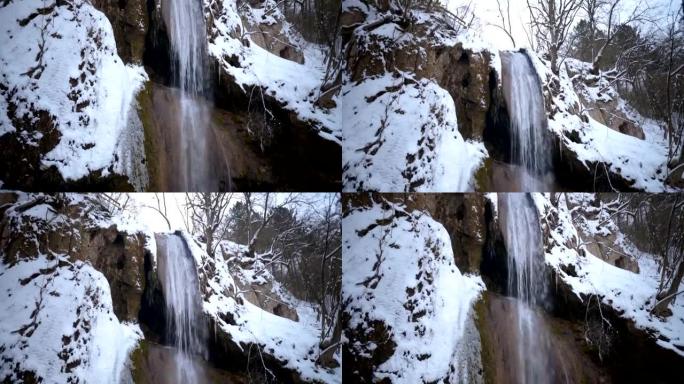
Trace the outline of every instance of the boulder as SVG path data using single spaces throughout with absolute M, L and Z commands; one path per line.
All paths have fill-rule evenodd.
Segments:
M 283 19 L 272 23 L 253 23 L 248 19 L 243 17 L 243 23 L 249 34 L 251 41 L 257 45 L 273 54 L 285 59 L 296 62 L 300 64 L 304 64 L 304 57 L 303 53 L 296 43 L 292 41 L 288 35 L 283 32 Z

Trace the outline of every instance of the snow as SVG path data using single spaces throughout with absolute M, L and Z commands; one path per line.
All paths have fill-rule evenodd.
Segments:
M 310 43 L 301 43 L 300 47 L 304 55 L 304 65 L 277 56 L 260 47 L 252 41 L 249 33 L 238 15 L 235 2 L 227 0 L 222 0 L 222 11 L 220 15 L 214 15 L 212 38 L 209 43 L 209 53 L 216 58 L 221 66 L 245 92 L 252 86 L 260 87 L 265 94 L 272 97 L 284 106 L 286 110 L 294 112 L 300 120 L 311 122 L 321 137 L 338 143 L 342 142 L 339 128 L 339 109 L 329 110 L 316 105 L 325 74 L 326 69 L 323 59 L 322 48 Z M 283 22 L 283 30 L 294 35 L 294 30 L 289 25 L 275 5 L 267 1 L 262 8 L 253 8 L 246 4 L 241 5 L 240 14 L 259 23 L 274 23 L 278 21 Z M 260 103 L 264 96 L 257 89 L 249 92 L 253 102 Z M 236 36 L 239 31 L 246 31 L 242 35 L 241 39 L 249 39 L 252 43 L 245 45 Z M 266 20 L 260 18 L 267 7 L 271 10 Z M 302 40 L 292 35 L 290 40 Z M 233 64 L 237 57 L 239 65 Z
M 114 157 L 127 158 L 137 149 L 131 147 L 125 134 L 129 119 L 133 98 L 146 80 L 147 76 L 142 66 L 125 65 L 117 54 L 112 28 L 107 18 L 87 1 L 79 0 L 57 6 L 45 16 L 39 15 L 31 19 L 29 15 L 47 4 L 40 0 L 25 0 L 8 3 L 0 14 L 0 23 L 4 30 L 0 37 L 0 71 L 3 75 L 1 82 L 13 92 L 3 91 L 0 100 L 0 135 L 15 132 L 16 128 L 6 117 L 10 103 L 17 106 L 17 116 L 27 115 L 34 122 L 38 111 L 47 111 L 52 117 L 61 136 L 59 143 L 42 158 L 43 166 L 55 165 L 65 179 L 78 179 L 96 170 L 101 170 L 104 177 L 110 173 L 109 168 L 118 173 L 132 172 L 131 163 L 118 162 Z M 36 131 L 23 133 L 25 141 L 37 143 L 44 133 Z M 41 61 L 37 53 L 43 37 L 45 46 Z M 45 68 L 30 72 L 31 68 L 37 68 L 41 62 Z M 28 21 L 24 27 L 20 25 L 21 20 Z
M 121 323 L 113 313 L 110 289 L 105 277 L 88 264 L 78 261 L 71 263 L 62 256 L 54 257 L 40 255 L 29 261 L 20 261 L 12 266 L 0 263 L 0 290 L 9 293 L 0 303 L 0 354 L 4 363 L 0 367 L 0 377 L 13 381 L 19 380 L 14 370 L 15 364 L 19 371 L 32 371 L 46 383 L 67 383 L 70 378 L 82 379 L 88 382 L 119 383 L 129 354 L 141 338 L 142 334 L 137 324 Z
M 636 326 L 653 334 L 657 344 L 684 356 L 684 301 L 678 300 L 669 307 L 674 315 L 664 318 L 654 316 L 650 312 L 654 305 L 659 281 L 658 267 L 653 256 L 639 251 L 622 236 L 618 236 L 618 241 L 624 243 L 623 247 L 636 256 L 640 272 L 636 273 L 616 267 L 591 254 L 586 247 L 582 246 L 586 256 L 580 256 L 576 250 L 566 245 L 579 242 L 579 237 L 565 199 L 560 198 L 558 211 L 559 225 L 550 232 L 554 245 L 546 254 L 546 262 L 555 269 L 559 277 L 568 284 L 581 301 L 583 296 L 598 296 L 603 303 L 616 309 L 621 316 L 634 322 Z M 536 194 L 535 199 L 542 212 L 546 212 L 551 208 L 547 197 Z M 574 265 L 577 277 L 568 275 L 561 267 L 566 265 Z
M 652 192 L 663 191 L 666 167 L 667 149 L 665 141 L 656 132 L 659 126 L 655 121 L 643 118 L 620 98 L 615 90 L 603 82 L 598 82 L 596 87 L 581 86 L 576 89 L 567 70 L 587 72 L 588 63 L 582 63 L 576 60 L 566 59 L 561 67 L 559 76 L 552 74 L 548 62 L 544 61 L 532 52 L 527 51 L 543 83 L 548 84 L 553 78 L 557 78 L 560 84 L 560 94 L 552 98 L 557 110 L 554 115 L 548 119 L 549 129 L 557 135 L 568 149 L 575 153 L 578 159 L 593 173 L 600 175 L 608 170 L 621 176 L 632 184 L 631 188 Z M 581 92 L 588 101 L 608 101 L 616 98 L 620 110 L 640 125 L 644 129 L 646 140 L 641 140 L 635 137 L 618 132 L 595 120 L 587 114 L 577 92 Z M 584 115 L 588 122 L 582 121 L 579 115 Z M 590 163 L 598 164 L 591 169 Z M 599 96 L 599 89 L 606 88 L 602 91 Z M 575 134 L 575 139 L 570 139 Z
M 464 191 L 473 189 L 473 176 L 488 154 L 482 142 L 465 141 L 458 131 L 454 102 L 449 93 L 430 80 L 415 80 L 409 73 L 397 75 L 386 74 L 365 79 L 359 84 L 346 83 L 342 90 L 343 103 L 342 114 L 346 116 L 343 128 L 343 175 L 345 191 L 362 190 L 377 190 L 385 192 L 400 192 L 408 190 L 425 191 Z
M 206 275 L 210 293 L 204 299 L 204 311 L 215 319 L 218 325 L 243 349 L 248 345 L 256 345 L 278 359 L 285 362 L 285 366 L 298 372 L 304 380 L 337 383 L 341 383 L 341 369 L 325 369 L 315 364 L 319 350 L 320 325 L 310 304 L 298 301 L 274 280 L 272 281 L 286 303 L 294 304 L 299 317 L 298 322 L 265 311 L 246 300 L 241 304 L 237 304 L 234 297 L 238 291 L 234 282 L 234 274 L 241 278 L 249 279 L 262 264 L 257 262 L 251 270 L 247 268 L 237 268 L 231 272 L 228 267 L 229 263 L 223 261 L 223 252 L 217 252 L 218 260 L 214 262 L 214 276 L 208 276 L 203 267 L 208 264 L 210 258 L 199 244 L 186 233 L 182 233 L 200 269 L 199 273 Z M 221 249 L 226 252 L 239 251 L 235 254 L 225 253 L 229 258 L 238 257 L 246 250 L 246 246 L 223 240 L 220 245 Z M 222 314 L 233 314 L 235 324 L 228 324 Z M 272 279 L 271 273 L 265 273 L 268 279 Z M 259 353 L 253 349 L 250 353 Z
M 473 303 L 484 289 L 484 284 L 479 276 L 462 275 L 455 265 L 449 236 L 445 228 L 424 213 L 418 211 L 408 212 L 401 206 L 387 201 L 365 209 L 355 210 L 343 219 L 343 302 L 348 303 L 344 312 L 350 316 L 348 329 L 370 330 L 372 321 L 380 321 L 386 324 L 388 336 L 397 345 L 391 357 L 375 369 L 374 382 L 386 378 L 393 382 L 430 382 L 450 378 L 457 381 L 461 374 L 455 364 L 460 352 L 459 343 L 463 336 Z M 359 340 L 348 340 L 351 353 L 364 354 L 373 353 L 374 345 L 361 345 Z

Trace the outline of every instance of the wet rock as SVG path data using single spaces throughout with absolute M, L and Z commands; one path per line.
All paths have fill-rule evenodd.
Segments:
M 380 321 L 375 320 L 368 323 L 366 327 L 359 326 L 354 329 L 347 326 L 349 319 L 347 314 L 343 313 L 342 317 L 344 333 L 347 340 L 342 349 L 343 358 L 342 373 L 342 378 L 343 382 L 356 382 L 361 383 L 370 382 L 377 367 L 389 359 L 394 353 L 396 345 L 390 336 L 390 330 L 387 325 Z
M 535 356 L 519 356 L 519 349 L 517 307 L 522 304 L 514 298 L 501 296 L 492 292 L 486 292 L 476 306 L 476 321 L 481 339 L 485 383 L 518 383 L 522 373 L 521 361 L 529 362 Z M 582 343 L 581 328 L 578 324 L 552 317 L 538 310 L 531 313 L 546 330 L 539 329 L 534 332 L 545 332 L 548 337 L 550 355 L 548 361 L 549 365 L 546 369 L 552 382 L 595 383 L 610 383 L 606 370 L 594 361 L 591 355 L 587 354 Z
M 133 382 L 137 384 L 164 384 L 169 382 L 175 378 L 174 374 L 177 363 L 175 359 L 176 349 L 149 341 L 143 340 L 137 349 L 133 352 L 131 357 Z M 195 357 L 194 365 L 197 370 L 197 377 L 206 380 L 196 384 L 224 383 L 245 384 L 250 383 L 248 375 L 242 373 L 236 373 L 223 370 L 217 369 L 201 359 Z
M 673 351 L 663 348 L 656 344 L 657 340 L 648 330 L 637 328 L 631 320 L 621 317 L 619 312 L 602 302 L 600 313 L 596 305 L 596 297 L 591 298 L 584 295 L 578 296 L 562 278 L 552 277 L 554 284 L 550 284 L 554 304 L 553 317 L 562 319 L 568 326 L 564 328 L 574 333 L 576 339 L 584 342 L 583 347 L 594 361 L 598 361 L 602 371 L 607 373 L 611 381 L 616 383 L 635 382 L 678 383 L 681 379 L 681 367 L 684 362 L 684 358 Z M 604 317 L 610 324 L 612 329 L 610 343 L 603 345 L 602 357 L 599 358 L 596 341 L 587 344 L 587 336 L 591 330 L 590 326 L 592 315 L 599 323 Z

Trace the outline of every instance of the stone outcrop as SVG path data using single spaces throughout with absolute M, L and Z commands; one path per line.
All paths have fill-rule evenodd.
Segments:
M 415 74 L 415 79 L 432 79 L 441 87 L 448 91 L 454 100 L 458 119 L 459 131 L 465 139 L 482 139 L 491 100 L 489 89 L 491 78 L 497 75 L 490 65 L 493 59 L 491 53 L 487 51 L 478 52 L 465 47 L 460 43 L 448 42 L 456 38 L 456 33 L 450 25 L 440 17 L 423 18 L 407 26 L 399 17 L 386 16 L 384 23 L 368 28 L 372 21 L 367 19 L 368 15 L 358 8 L 350 8 L 343 11 L 341 18 L 341 27 L 343 31 L 352 31 L 355 27 L 364 31 L 357 33 L 346 32 L 350 39 L 346 48 L 346 68 L 350 81 L 357 84 L 369 77 L 400 71 Z M 385 35 L 372 33 L 376 27 L 388 28 L 388 26 L 405 34 L 399 42 L 394 42 Z M 369 23 L 358 27 L 363 22 Z
M 149 28 L 148 5 L 148 1 L 144 0 L 92 0 L 92 4 L 106 15 L 112 26 L 116 43 L 118 54 L 126 63 L 142 64 L 146 37 Z
M 39 254 L 52 255 L 66 255 L 72 260 L 80 260 L 89 263 L 106 277 L 110 286 L 114 312 L 121 321 L 133 321 L 137 319 L 141 304 L 144 282 L 145 237 L 139 233 L 131 234 L 119 230 L 114 226 L 103 228 L 90 221 L 87 216 L 92 209 L 86 204 L 72 204 L 57 198 L 43 197 L 20 209 L 27 209 L 42 204 L 46 204 L 59 215 L 63 215 L 64 220 L 56 220 L 52 223 L 29 216 L 21 216 L 23 221 L 18 223 L 10 223 L 7 217 L 3 217 L 0 227 L 1 234 L 0 245 L 5 263 L 13 264 L 21 260 L 32 259 Z
M 357 193 L 343 195 L 343 205 L 345 212 L 355 208 L 372 206 L 372 202 L 380 202 L 384 200 L 404 204 L 408 210 L 421 210 L 429 213 L 431 217 L 443 225 L 449 234 L 454 252 L 455 263 L 462 273 L 479 273 L 486 236 L 485 208 L 486 198 L 480 194 L 443 193 L 438 194 L 420 193 L 409 193 L 405 194 L 395 193 Z
M 557 284 L 551 286 L 551 293 L 556 306 L 553 315 L 571 323 L 573 327 L 580 327 L 585 339 L 588 335 L 593 336 L 593 343 L 583 345 L 595 359 L 598 354 L 598 347 L 603 348 L 601 365 L 605 371 L 609 373 L 614 382 L 650 382 L 673 383 L 679 382 L 681 374 L 679 367 L 684 363 L 684 359 L 675 352 L 661 347 L 656 344 L 657 340 L 646 330 L 637 328 L 634 322 L 621 316 L 621 313 L 604 303 L 600 304 L 601 308 L 600 312 L 594 298 L 592 306 L 589 296 L 584 295 L 578 297 L 569 285 L 560 278 L 552 277 Z M 592 322 L 600 324 L 603 317 L 610 323 L 612 328 L 610 334 L 602 336 L 603 341 L 595 340 L 602 335 L 588 333 L 592 331 Z
M 567 65 L 568 74 L 573 81 L 573 86 L 576 92 L 584 106 L 584 109 L 590 117 L 602 124 L 618 132 L 644 140 L 645 136 L 642 128 L 628 117 L 620 106 L 619 97 L 609 82 L 599 76 L 592 74 L 588 63 L 575 63 L 573 60 L 573 65 Z
M 260 20 L 242 15 L 242 22 L 252 42 L 264 49 L 275 55 L 288 60 L 303 64 L 305 59 L 303 54 L 297 43 L 291 40 L 290 36 L 284 30 L 285 21 L 281 14 L 275 15 L 271 12 L 270 16 L 267 11 L 262 11 L 262 19 Z M 247 2 L 254 8 L 259 8 L 259 5 L 264 5 L 261 0 L 252 0 Z

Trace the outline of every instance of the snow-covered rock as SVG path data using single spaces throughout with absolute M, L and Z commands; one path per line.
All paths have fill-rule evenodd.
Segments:
M 91 185 L 121 183 L 140 189 L 146 185 L 146 173 L 140 162 L 144 159 L 142 132 L 136 112 L 131 108 L 134 97 L 147 77 L 142 66 L 124 64 L 118 55 L 111 25 L 108 19 L 85 0 L 49 4 L 39 0 L 4 2 L 0 11 L 0 23 L 3 27 L 0 44 L 3 48 L 0 55 L 0 144 L 6 157 L 3 161 L 1 176 L 6 186 L 16 187 L 44 185 L 47 189 L 63 189 L 61 185 L 89 177 Z M 116 182 L 116 175 L 126 177 Z
M 676 301 L 671 307 L 673 315 L 665 319 L 651 313 L 658 290 L 659 275 L 656 261 L 654 256 L 640 251 L 619 233 L 616 241 L 627 252 L 635 257 L 638 264 L 638 273 L 611 264 L 591 252 L 590 248 L 583 244 L 573 221 L 569 201 L 577 202 L 582 199 L 582 194 L 569 199 L 561 198 L 557 207 L 553 207 L 547 195 L 535 194 L 534 198 L 541 215 L 542 226 L 547 228 L 549 237 L 545 255 L 546 263 L 554 269 L 557 277 L 567 284 L 578 300 L 584 305 L 589 305 L 591 300 L 599 300 L 602 304 L 615 310 L 619 317 L 631 321 L 638 329 L 646 332 L 653 343 L 684 356 L 684 301 Z M 611 229 L 611 223 L 606 223 L 604 228 L 593 227 L 593 232 Z M 591 222 L 584 222 L 581 226 L 592 226 Z M 631 337 L 626 334 L 619 337 Z
M 439 11 L 429 12 L 418 9 L 412 11 L 410 22 L 398 16 L 395 11 L 362 1 L 350 1 L 343 4 L 343 33 L 348 36 L 341 96 L 342 103 L 343 159 L 343 189 L 347 191 L 362 190 L 375 190 L 387 192 L 420 191 L 465 191 L 476 189 L 474 175 L 488 155 L 482 140 L 491 102 L 490 81 L 495 77 L 495 55 L 483 45 L 473 45 L 465 35 L 459 33 Z
M 217 62 L 221 76 L 243 96 L 250 104 L 259 105 L 272 100 L 280 107 L 291 114 L 290 119 L 296 125 L 303 125 L 316 131 L 321 137 L 339 144 L 341 140 L 341 133 L 339 129 L 339 109 L 325 107 L 318 102 L 322 95 L 322 88 L 326 73 L 323 48 L 312 43 L 306 42 L 286 20 L 274 0 L 267 0 L 257 6 L 244 1 L 238 9 L 236 2 L 228 0 L 205 0 L 205 9 L 207 13 L 209 48 L 209 53 Z M 274 31 L 278 32 L 278 36 L 272 36 Z
M 610 85 L 600 82 L 592 87 L 582 84 L 577 86 L 582 98 L 577 93 L 573 80 L 577 83 L 581 81 L 572 77 L 570 73 L 582 72 L 583 63 L 571 60 L 560 68 L 560 73 L 556 75 L 551 72 L 549 63 L 530 51 L 528 53 L 542 81 L 550 130 L 554 133 L 560 153 L 561 177 L 573 177 L 577 179 L 576 183 L 592 190 L 640 190 L 654 192 L 665 190 L 666 164 L 667 150 L 656 122 L 641 117 L 624 102 Z M 595 103 L 616 101 L 618 110 L 632 121 L 639 122 L 645 136 L 644 140 L 619 131 L 608 127 L 595 119 L 587 110 Z
M 445 228 L 422 211 L 407 211 L 403 205 L 382 200 L 365 207 L 352 207 L 343 220 L 343 294 L 345 329 L 345 373 L 350 377 L 411 383 L 444 381 L 463 382 L 477 381 L 479 363 L 479 349 L 473 360 L 472 349 L 465 348 L 464 335 L 472 322 L 472 305 L 485 287 L 479 276 L 462 275 L 456 266 L 449 236 Z M 463 377 L 469 372 L 472 376 L 468 378 Z

